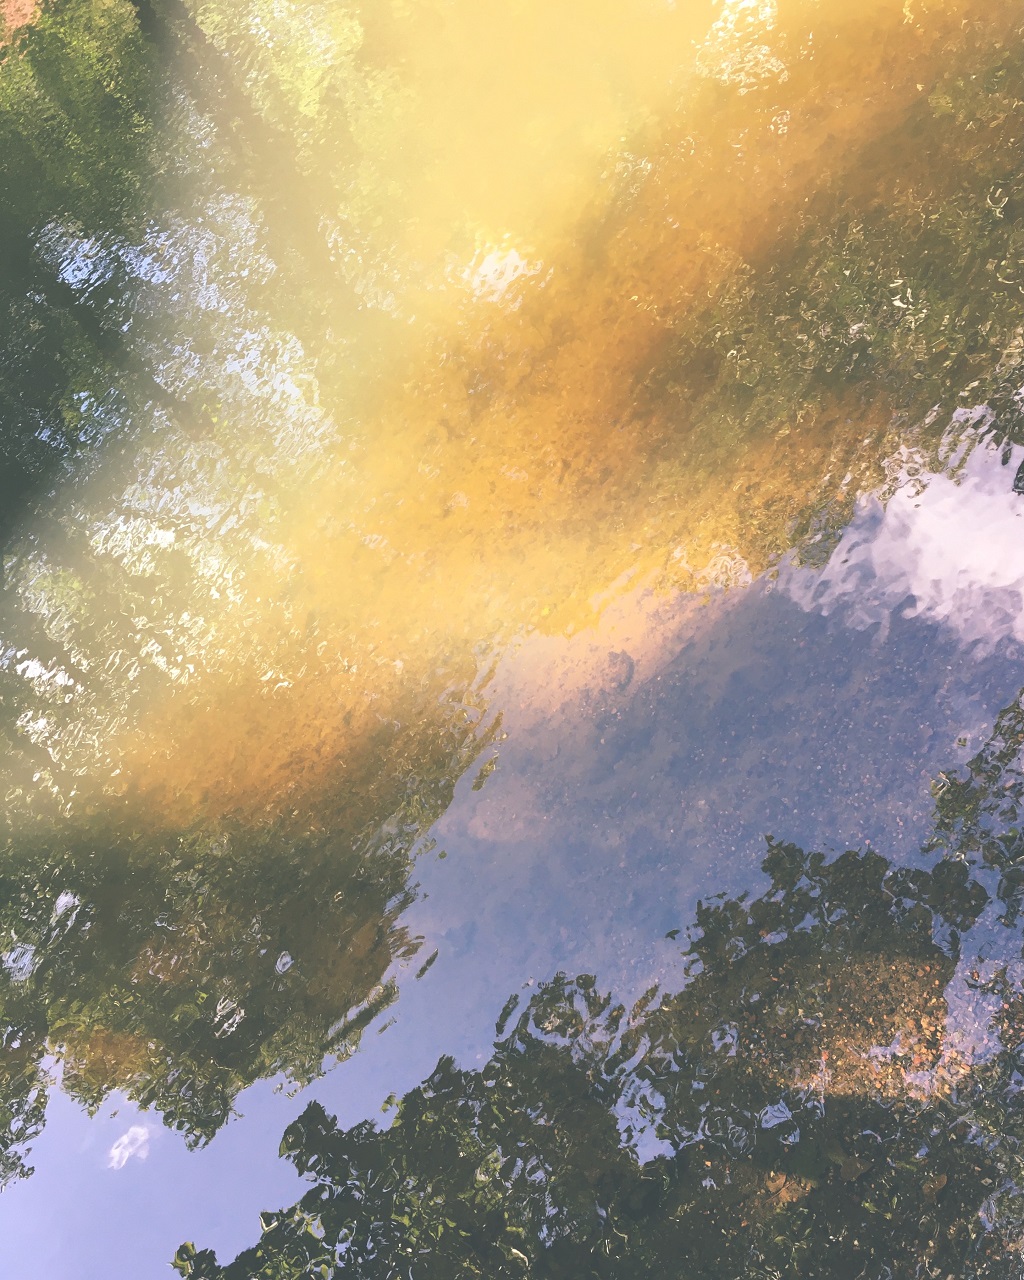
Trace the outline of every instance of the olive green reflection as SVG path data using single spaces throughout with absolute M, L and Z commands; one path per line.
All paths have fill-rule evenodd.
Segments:
M 678 994 L 649 994 L 629 1011 L 602 995 L 593 977 L 555 978 L 520 1006 L 509 1000 L 490 1061 L 475 1071 L 442 1059 L 428 1080 L 400 1100 L 389 1129 L 368 1121 L 344 1131 L 314 1102 L 286 1132 L 281 1150 L 314 1185 L 294 1207 L 264 1214 L 260 1243 L 224 1267 L 189 1244 L 176 1255 L 179 1273 L 197 1279 L 417 1276 L 676 1277 L 1003 1277 L 1013 1275 L 1022 1222 L 1024 1112 L 1019 1101 L 1024 1037 L 1021 991 L 1004 989 L 992 1021 L 995 1051 L 972 1063 L 947 1044 L 945 988 L 955 970 L 958 932 L 972 925 L 988 898 L 963 864 L 943 860 L 930 871 L 894 869 L 878 854 L 849 852 L 833 860 L 769 841 L 770 886 L 759 898 L 716 899 L 700 907 L 687 951 L 693 977 Z M 662 1152 L 640 1163 L 632 1147 L 654 1135 Z
M 147 813 L 126 811 L 115 825 L 108 816 L 54 838 L 5 838 L 0 848 L 0 1180 L 23 1173 L 25 1150 L 44 1122 L 45 1092 L 59 1055 L 63 1090 L 92 1110 L 114 1089 L 157 1112 L 193 1146 L 206 1142 L 229 1117 L 236 1094 L 255 1080 L 284 1072 L 294 1082 L 306 1082 L 355 1049 L 362 1030 L 396 995 L 388 968 L 419 950 L 399 918 L 413 896 L 409 878 L 417 840 L 450 802 L 454 784 L 495 729 L 480 729 L 480 708 L 457 700 L 440 709 L 433 729 L 420 722 L 414 738 L 389 728 L 367 745 L 366 773 L 338 795 L 325 794 L 317 820 L 278 819 L 255 830 L 229 821 L 182 830 L 154 830 Z
M 0 6 L 0 325 L 0 420 L 0 542 L 7 540 L 30 499 L 71 470 L 96 442 L 95 404 L 116 396 L 127 365 L 124 336 L 116 326 L 104 322 L 102 299 L 83 299 L 34 251 L 39 232 L 54 217 L 69 219 L 86 235 L 115 234 L 138 219 L 151 175 L 150 150 L 162 80 L 129 2 L 63 1 L 58 4 Z M 5 18 L 32 21 L 5 33 Z

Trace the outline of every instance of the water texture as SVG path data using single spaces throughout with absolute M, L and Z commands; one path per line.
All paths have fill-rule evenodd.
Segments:
M 10 1277 L 245 1280 L 658 1277 L 1013 1280 L 1024 1275 L 1024 499 L 1013 487 L 1024 448 L 1024 15 L 1012 0 L 510 0 L 44 0 L 0 0 L 0 1256 Z

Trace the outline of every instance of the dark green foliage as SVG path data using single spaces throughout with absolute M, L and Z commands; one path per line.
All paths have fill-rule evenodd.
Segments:
M 95 444 L 96 408 L 105 401 L 108 416 L 118 417 L 118 384 L 126 366 L 122 334 L 102 318 L 107 298 L 81 299 L 39 254 L 40 237 L 51 223 L 85 236 L 112 236 L 136 220 L 149 175 L 149 155 L 160 80 L 129 0 L 64 0 L 45 4 L 34 22 L 18 31 L 0 53 L 0 345 L 4 355 L 0 370 L 0 547 L 5 542 L 28 505 L 63 468 Z
M 11 46 L 0 51 L 0 201 L 5 218 L 27 230 L 52 217 L 74 217 L 88 230 L 110 230 L 127 212 L 147 177 L 147 153 L 151 142 L 155 71 L 148 47 L 140 32 L 135 8 L 126 0 L 65 0 L 45 4 L 36 20 L 16 35 Z
M 965 861 L 980 861 L 998 875 L 997 897 L 1005 906 L 1002 922 L 1011 927 L 1018 924 L 1024 899 L 1024 837 L 1021 832 L 1021 816 L 1024 805 L 1024 692 L 998 715 L 989 739 L 963 768 L 940 773 L 931 786 L 935 802 L 935 833 L 928 848 L 943 851 Z
M 992 1056 L 954 1078 L 945 1077 L 938 1028 L 955 960 L 932 939 L 938 922 L 970 926 L 987 896 L 960 868 L 941 863 L 931 872 L 894 870 L 878 855 L 848 853 L 833 861 L 774 843 L 765 862 L 772 886 L 760 898 L 720 900 L 701 908 L 688 953 L 693 976 L 682 992 L 658 997 L 652 991 L 630 1013 L 600 994 L 592 978 L 557 978 L 533 995 L 481 1070 L 466 1070 L 443 1058 L 431 1077 L 401 1101 L 389 1129 L 365 1123 L 345 1132 L 314 1102 L 286 1132 L 281 1151 L 313 1185 L 295 1207 L 264 1215 L 260 1244 L 221 1268 L 211 1253 L 184 1246 L 175 1261 L 180 1274 L 204 1280 L 327 1277 L 647 1277 L 1008 1277 L 1015 1274 L 1016 1186 L 1022 1172 L 1018 1010 L 1022 993 L 1007 990 Z M 663 1152 L 641 1164 L 630 1146 L 659 1138 Z M 924 1084 L 907 1087 L 916 1067 Z

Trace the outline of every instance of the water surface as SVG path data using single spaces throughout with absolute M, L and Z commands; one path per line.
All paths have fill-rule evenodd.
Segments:
M 480 5 L 56 0 L 0 7 L 0 422 L 0 775 L 4 797 L 0 894 L 0 1203 L 7 1273 L 93 1277 L 422 1276 L 1018 1276 L 1021 1263 L 1021 835 L 1024 652 L 1021 463 L 1024 54 L 1020 14 L 1011 2 L 874 0 L 852 12 L 825 0 Z

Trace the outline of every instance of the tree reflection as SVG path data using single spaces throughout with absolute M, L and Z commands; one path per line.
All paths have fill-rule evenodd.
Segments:
M 239 1089 L 279 1070 L 306 1081 L 387 1001 L 386 970 L 415 946 L 401 928 L 415 847 L 483 742 L 479 657 L 522 629 L 586 625 L 594 593 L 639 565 L 689 588 L 765 570 L 788 551 L 823 560 L 859 491 L 893 483 L 891 459 L 903 446 L 944 467 L 980 422 L 1002 441 L 1019 438 L 1022 64 L 1018 7 L 1007 0 L 938 5 L 916 26 L 902 0 L 880 0 L 860 41 L 841 12 L 793 4 L 769 32 L 711 39 L 684 90 L 669 57 L 664 102 L 607 131 L 611 148 L 576 162 L 571 217 L 527 210 L 545 268 L 485 243 L 465 208 L 486 160 L 510 197 L 532 189 L 515 168 L 497 176 L 486 112 L 443 130 L 456 113 L 434 29 L 476 23 L 477 5 L 163 4 L 109 0 L 59 0 L 0 49 L 0 309 L 5 595 L 0 622 L 0 773 L 7 816 L 0 869 L 0 1175 L 11 1175 L 41 1122 L 48 1060 L 61 1056 L 64 1087 L 91 1106 L 118 1087 L 200 1142 L 222 1124 Z M 454 1178 L 445 1208 L 395 1182 L 391 1240 L 353 1236 L 345 1258 L 429 1239 L 471 1268 L 620 1266 L 620 1230 L 655 1272 L 678 1246 L 709 1268 L 733 1265 L 731 1247 L 694 1225 L 733 1199 L 749 1213 L 749 1248 L 775 1258 L 769 1223 L 806 1224 L 817 1197 L 860 1222 L 854 1199 L 889 1167 L 863 1133 L 907 1160 L 925 1200 L 975 1194 L 966 1172 L 930 1175 L 905 1136 L 956 1103 L 934 1036 L 952 960 L 930 940 L 935 919 L 963 928 L 979 896 L 952 861 L 930 874 L 893 871 L 866 855 L 829 864 L 773 848 L 774 896 L 706 908 L 691 987 L 626 1019 L 584 982 L 555 984 L 497 1046 L 494 1077 L 525 1109 L 504 1139 L 513 1114 L 485 1078 L 447 1065 L 391 1132 L 338 1136 L 314 1116 L 294 1141 L 357 1142 L 352 1159 L 407 1159 L 417 1178 Z M 1000 870 L 1010 919 L 1018 910 L 1016 834 L 983 834 L 982 766 L 939 801 L 942 814 Z M 440 1118 L 484 1156 L 437 1167 L 400 1138 Z M 641 1167 L 619 1143 L 620 1105 L 633 1107 L 677 1154 Z M 968 1228 L 947 1245 L 868 1196 L 924 1253 L 967 1248 Z M 578 127 L 577 60 L 567 58 L 554 99 Z M 10 539 L 18 504 L 34 484 L 48 495 L 36 522 Z M 266 1248 L 314 1247 L 286 1217 Z M 899 1046 L 863 1065 L 879 1026 Z M 818 1116 L 814 1081 L 828 1075 L 830 1108 Z M 937 1076 L 908 1102 L 906 1072 Z M 502 1141 L 529 1151 L 508 1169 Z M 834 1274 L 857 1253 L 848 1232 Z M 456 137 L 452 154 L 417 145 Z M 550 5 L 523 11 L 542 30 Z M 373 394 L 354 394 L 366 363 Z
M 0 850 L 0 1178 L 21 1173 L 26 1146 L 42 1127 L 46 1092 L 59 1054 L 63 1090 L 93 1109 L 114 1089 L 157 1111 L 194 1146 L 208 1140 L 229 1117 L 236 1094 L 255 1080 L 282 1073 L 304 1083 L 356 1047 L 363 1027 L 394 999 L 391 964 L 414 956 L 420 943 L 400 923 L 412 895 L 413 846 L 450 801 L 454 785 L 493 731 L 479 726 L 479 708 L 462 703 L 447 708 L 433 727 L 417 723 L 414 737 L 393 731 L 368 745 L 365 775 L 354 789 L 327 796 L 316 821 L 282 817 L 256 828 L 227 820 L 188 829 L 154 829 L 149 814 L 129 809 L 115 826 L 107 814 L 62 836 L 8 836 Z
M 35 246 L 41 230 L 54 216 L 71 220 L 86 237 L 114 234 L 135 222 L 151 172 L 149 157 L 160 76 L 129 4 L 71 0 L 55 5 L 12 7 L 31 22 L 5 38 L 3 11 L 0 7 L 0 330 L 4 358 L 0 372 L 0 411 L 3 415 L 0 460 L 0 545 L 8 540 L 31 497 L 46 491 L 60 474 L 68 475 L 98 442 L 99 405 L 113 413 L 128 362 L 121 328 L 104 322 L 105 298 L 82 299 L 39 255 Z
M 834 860 L 771 841 L 765 864 L 772 886 L 758 898 L 718 899 L 701 906 L 687 949 L 692 979 L 675 995 L 649 994 L 629 1011 L 600 993 L 593 978 L 555 978 L 517 1010 L 515 997 L 505 1010 L 491 1060 L 475 1071 L 443 1058 L 427 1082 L 401 1099 L 388 1129 L 366 1122 L 344 1131 L 314 1102 L 286 1132 L 281 1150 L 314 1185 L 294 1207 L 264 1216 L 261 1242 L 224 1267 L 208 1252 L 184 1246 L 175 1261 L 181 1275 L 205 1278 L 351 1276 L 673 1276 L 992 1277 L 1013 1275 L 1021 1221 L 1023 992 L 1006 988 L 995 1006 L 992 1049 L 970 1062 L 949 1047 L 945 990 L 956 965 L 959 932 L 977 919 L 987 896 L 960 862 L 942 861 L 930 871 L 894 869 L 878 854 L 849 852 Z
M 1001 711 L 986 742 L 962 769 L 940 773 L 931 786 L 936 803 L 935 834 L 929 846 L 966 860 L 979 861 L 999 874 L 997 896 L 1005 905 L 1004 924 L 1017 925 L 1024 902 L 1024 837 L 1019 826 L 1024 808 L 1024 689 L 1019 696 Z

